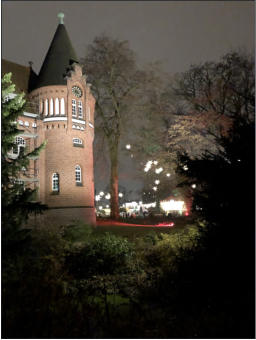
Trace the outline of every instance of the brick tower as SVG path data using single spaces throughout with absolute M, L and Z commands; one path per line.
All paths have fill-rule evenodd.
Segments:
M 38 170 L 39 200 L 48 205 L 49 209 L 44 215 L 54 222 L 69 223 L 74 220 L 81 220 L 87 223 L 95 224 L 94 192 L 93 167 L 94 112 L 95 100 L 90 91 L 90 84 L 86 83 L 86 76 L 82 74 L 82 68 L 79 63 L 63 22 L 63 13 L 58 14 L 60 21 L 40 71 L 35 88 L 28 95 L 29 102 L 38 103 L 37 138 L 34 142 L 38 145 L 47 140 L 46 148 L 41 153 L 39 159 L 34 160 L 34 168 Z

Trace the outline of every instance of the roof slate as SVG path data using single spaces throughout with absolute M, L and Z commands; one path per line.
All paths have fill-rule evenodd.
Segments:
M 33 90 L 35 86 L 37 80 L 37 76 L 30 66 L 25 66 L 3 59 L 2 60 L 2 64 L 1 75 L 12 72 L 12 82 L 16 85 L 15 89 L 17 93 L 25 92 L 26 94 Z
M 66 81 L 65 76 L 67 69 L 74 62 L 78 62 L 76 54 L 73 48 L 67 32 L 65 27 L 63 24 L 59 24 L 56 31 L 48 51 L 45 58 L 39 74 L 37 83 L 36 87 L 38 88 L 43 86 L 54 85 L 66 85 Z

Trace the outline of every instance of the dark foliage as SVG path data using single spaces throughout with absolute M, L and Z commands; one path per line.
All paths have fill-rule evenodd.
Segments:
M 44 146 L 44 144 L 29 153 L 20 152 L 17 157 L 13 158 L 10 154 L 12 150 L 16 147 L 15 142 L 15 137 L 19 135 L 22 131 L 17 128 L 17 123 L 15 123 L 19 115 L 22 115 L 25 103 L 22 95 L 14 95 L 15 86 L 11 81 L 11 73 L 4 75 L 2 82 L 2 92 L 1 107 L 2 111 L 1 128 L 2 137 L 1 152 L 1 167 L 2 209 L 2 220 L 5 233 L 9 228 L 11 233 L 14 228 L 19 228 L 28 218 L 29 214 L 33 213 L 39 213 L 46 208 L 45 206 L 35 201 L 35 191 L 29 188 L 25 188 L 17 182 L 20 173 L 23 167 L 27 167 L 29 163 L 29 157 L 37 156 Z
M 74 277 L 80 279 L 92 276 L 93 275 L 100 275 L 120 273 L 128 270 L 129 262 L 132 256 L 132 248 L 128 241 L 107 233 L 103 236 L 93 239 L 81 248 L 70 254 L 67 258 L 66 262 L 70 272 Z
M 254 146 L 254 122 L 241 118 L 237 118 L 228 137 L 219 137 L 217 141 L 220 147 L 219 155 L 205 154 L 202 159 L 191 159 L 185 155 L 180 156 L 180 164 L 179 171 L 188 178 L 187 184 L 197 183 L 194 195 L 193 207 L 203 219 L 207 220 L 207 227 L 200 250 L 179 259 L 179 275 L 177 282 L 183 303 L 204 313 L 205 325 L 203 322 L 196 332 L 198 336 L 207 337 L 254 337 L 254 276 L 255 272 L 254 247 L 255 234 L 254 227 L 254 157 L 255 153 Z M 216 326 L 214 330 L 209 327 L 208 323 L 210 319 Z M 184 172 L 184 163 L 189 168 Z M 193 294 L 188 293 L 192 290 Z

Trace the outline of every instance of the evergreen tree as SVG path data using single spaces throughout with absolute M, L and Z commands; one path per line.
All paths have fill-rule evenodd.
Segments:
M 29 214 L 34 213 L 39 213 L 47 207 L 38 202 L 35 201 L 36 190 L 32 190 L 31 188 L 24 188 L 17 180 L 23 167 L 27 167 L 29 163 L 29 158 L 37 156 L 45 145 L 44 143 L 33 151 L 29 153 L 22 153 L 20 152 L 16 158 L 11 157 L 11 151 L 17 147 L 15 143 L 15 137 L 23 132 L 17 128 L 16 119 L 23 113 L 25 103 L 24 94 L 14 94 L 15 86 L 11 80 L 11 73 L 3 75 L 2 82 L 2 113 L 1 126 L 2 140 L 1 151 L 2 173 L 2 219 L 3 231 L 16 231 L 28 218 Z
M 179 268 L 180 281 L 178 282 L 183 298 L 191 304 L 196 303 L 203 306 L 205 300 L 217 316 L 221 310 L 222 316 L 218 319 L 224 326 L 210 334 L 210 337 L 241 337 L 250 338 L 254 333 L 254 313 L 255 307 L 254 303 L 255 285 L 255 218 L 254 214 L 255 200 L 255 121 L 244 117 L 238 117 L 234 122 L 233 126 L 228 135 L 217 138 L 216 142 L 219 147 L 219 153 L 215 154 L 207 152 L 200 158 L 193 159 L 186 155 L 181 155 L 179 159 L 180 163 L 178 169 L 187 179 L 183 184 L 190 186 L 196 184 L 193 194 L 193 207 L 205 225 L 203 236 L 201 240 L 201 249 L 195 250 L 189 261 L 184 257 Z M 186 281 L 190 279 L 190 286 L 195 296 L 194 301 L 188 297 Z M 202 337 L 209 337 L 209 329 L 207 333 L 198 335 Z

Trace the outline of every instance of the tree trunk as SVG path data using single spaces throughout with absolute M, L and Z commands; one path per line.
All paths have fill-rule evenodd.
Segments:
M 115 143 L 117 144 L 111 146 L 110 149 L 111 170 L 110 183 L 110 191 L 111 199 L 110 203 L 111 211 L 111 218 L 115 220 L 119 219 L 119 212 L 118 191 L 118 143 Z

